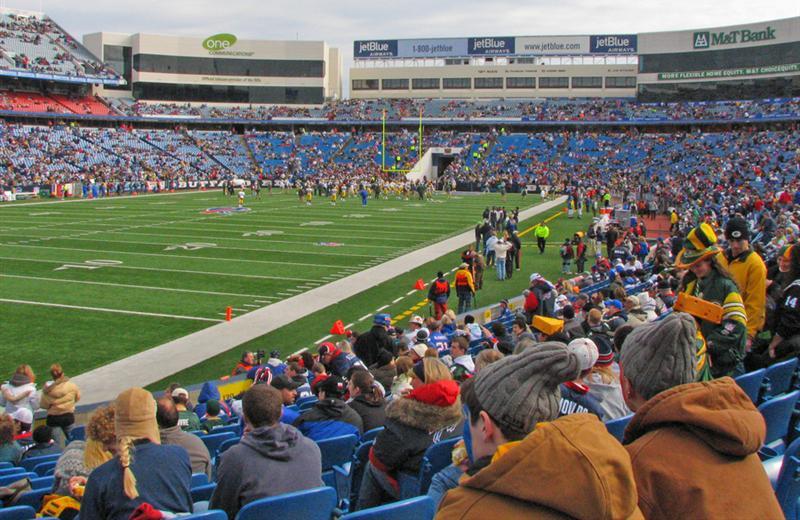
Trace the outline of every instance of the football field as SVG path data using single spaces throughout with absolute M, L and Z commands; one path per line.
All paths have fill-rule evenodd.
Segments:
M 326 199 L 315 198 L 311 206 L 299 203 L 295 195 L 262 192 L 260 201 L 248 195 L 244 209 L 237 208 L 236 200 L 213 190 L 188 194 L 111 198 L 77 202 L 23 203 L 0 205 L 0 313 L 3 317 L 1 374 L 10 374 L 18 363 L 30 363 L 39 374 L 52 362 L 61 362 L 68 374 L 75 375 L 223 321 L 226 307 L 232 307 L 235 317 L 368 268 L 473 227 L 486 206 L 501 205 L 500 195 L 466 195 L 449 198 L 439 194 L 433 201 L 372 200 L 363 208 L 360 200 L 339 201 L 335 207 Z M 506 207 L 528 208 L 540 199 L 510 194 Z

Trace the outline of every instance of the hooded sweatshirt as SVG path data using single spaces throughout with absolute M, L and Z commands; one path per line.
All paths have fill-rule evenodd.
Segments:
M 604 425 L 594 416 L 587 414 L 575 414 L 547 423 L 541 423 L 522 441 L 502 445 L 489 464 L 476 473 L 462 478 L 459 486 L 447 493 L 436 516 L 437 520 L 466 519 L 554 519 L 558 518 L 605 519 L 639 519 L 643 517 L 637 506 L 636 488 L 630 461 L 624 449 L 606 430 Z
M 39 408 L 39 396 L 36 390 L 35 383 L 31 382 L 29 378 L 23 374 L 15 373 L 7 384 L 0 386 L 0 390 L 8 390 L 15 398 L 27 393 L 26 397 L 14 403 L 10 401 L 2 403 L 5 407 L 5 414 L 11 414 L 19 408 L 28 408 L 34 411 Z
M 625 431 L 624 442 L 631 458 L 639 496 L 639 506 L 647 519 L 691 518 L 784 518 L 757 453 L 766 438 L 766 428 L 763 418 L 747 396 L 731 378 L 725 377 L 714 381 L 681 385 L 657 394 L 637 411 Z
M 305 411 L 292 423 L 304 435 L 315 441 L 318 441 L 334 437 L 353 434 L 360 437 L 363 432 L 363 423 L 361 417 L 342 400 L 338 398 L 327 398 L 318 402 L 310 409 Z
M 206 414 L 206 403 L 210 400 L 215 400 L 219 402 L 220 406 L 220 412 L 219 417 L 225 422 L 231 415 L 230 409 L 227 403 L 221 399 L 221 395 L 215 383 L 209 380 L 208 382 L 204 383 L 198 396 L 197 403 L 193 410 L 198 417 L 201 418 Z
M 257 428 L 242 438 L 241 442 L 228 449 L 222 457 L 217 477 L 217 486 L 211 498 L 209 508 L 224 510 L 230 519 L 234 518 L 240 509 L 254 500 L 324 486 L 321 477 L 321 455 L 317 444 L 305 437 L 294 427 L 279 422 L 274 426 Z

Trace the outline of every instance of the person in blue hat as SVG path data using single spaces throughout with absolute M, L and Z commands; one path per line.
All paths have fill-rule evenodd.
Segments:
M 392 342 L 388 334 L 388 330 L 391 325 L 391 318 L 389 314 L 383 313 L 374 315 L 372 328 L 367 332 L 359 336 L 353 347 L 353 352 L 365 365 L 370 366 L 374 364 L 378 359 L 378 355 L 381 350 L 386 350 L 393 354 L 393 349 Z

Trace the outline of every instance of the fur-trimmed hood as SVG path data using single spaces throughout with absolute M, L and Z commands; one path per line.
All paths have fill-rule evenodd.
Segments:
M 423 386 L 405 397 L 392 401 L 388 406 L 386 412 L 387 419 L 392 419 L 407 426 L 429 432 L 438 431 L 459 421 L 462 417 L 462 408 L 457 385 L 454 381 L 443 381 Z M 425 400 L 436 404 L 431 404 L 415 398 L 423 388 L 429 396 L 432 393 L 439 394 L 440 398 L 433 401 Z M 451 385 L 438 383 L 453 383 Z M 453 395 L 453 385 L 456 389 Z

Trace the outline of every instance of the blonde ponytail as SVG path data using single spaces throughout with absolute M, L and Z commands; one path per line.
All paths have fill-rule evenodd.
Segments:
M 130 467 L 132 461 L 133 437 L 122 437 L 119 442 L 119 449 L 118 454 L 121 465 L 123 469 L 123 482 L 125 495 L 130 499 L 134 499 L 138 498 L 139 494 L 136 487 L 136 479 Z

